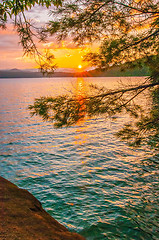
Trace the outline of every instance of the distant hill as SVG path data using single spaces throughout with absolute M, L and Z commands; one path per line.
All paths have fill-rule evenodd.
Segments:
M 147 67 L 146 66 L 142 68 L 138 68 L 130 69 L 122 71 L 120 68 L 121 67 L 113 67 L 107 70 L 108 71 L 103 71 L 103 72 L 95 70 L 89 71 L 89 75 L 93 76 L 94 77 L 114 77 L 131 76 L 146 76 L 150 75 L 150 73 Z
M 137 68 L 133 69 L 129 69 L 125 71 L 121 71 L 120 68 L 121 67 L 113 67 L 106 71 L 101 72 L 101 71 L 94 70 L 82 72 L 76 72 L 78 73 L 70 72 L 56 72 L 49 77 L 111 77 L 130 76 L 148 76 L 149 74 L 148 68 L 146 67 L 140 68 L 142 69 Z M 0 78 L 45 78 L 43 77 L 47 78 L 41 72 L 25 70 L 13 69 L 9 70 L 0 70 Z
M 0 78 L 40 78 L 47 77 L 45 76 L 40 72 L 36 72 L 24 70 L 12 69 L 10 70 L 0 70 Z M 55 73 L 50 76 L 52 77 L 74 77 L 74 73 L 66 72 L 55 72 Z
M 22 70 L 15 68 L 12 69 L 8 71 L 17 72 L 22 71 Z

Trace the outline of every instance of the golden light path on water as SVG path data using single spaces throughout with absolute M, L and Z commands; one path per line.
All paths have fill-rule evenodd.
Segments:
M 117 120 L 111 119 L 105 120 L 104 116 L 95 117 L 82 121 L 75 125 L 68 128 L 54 129 L 51 123 L 44 122 L 37 116 L 31 118 L 27 109 L 28 105 L 33 103 L 34 99 L 41 96 L 55 96 L 72 92 L 77 97 L 86 95 L 89 90 L 88 84 L 96 84 L 101 87 L 111 88 L 118 85 L 120 79 L 125 83 L 134 83 L 143 80 L 143 78 L 48 78 L 44 79 L 0 79 L 0 114 L 1 118 L 0 123 L 0 161 L 1 175 L 19 186 L 28 190 L 34 194 L 42 203 L 44 207 L 53 217 L 73 231 L 77 231 L 83 235 L 89 240 L 122 239 L 134 240 L 135 239 L 157 239 L 157 187 L 157 169 L 158 155 L 146 147 L 135 149 L 129 147 L 114 136 L 114 133 L 118 131 L 122 126 L 124 122 L 129 120 L 126 115 L 117 116 Z M 140 102 L 145 98 L 143 97 Z

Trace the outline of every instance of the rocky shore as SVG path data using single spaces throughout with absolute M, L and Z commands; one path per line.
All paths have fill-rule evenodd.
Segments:
M 18 187 L 4 178 L 0 177 L 0 239 L 3 240 L 84 240 L 85 238 L 76 233 L 70 233 L 67 229 L 48 214 L 42 207 L 41 203 L 30 193 L 26 190 L 18 188 Z

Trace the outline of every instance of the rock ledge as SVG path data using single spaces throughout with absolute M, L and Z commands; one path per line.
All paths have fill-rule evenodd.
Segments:
M 84 240 L 85 238 L 76 233 L 72 233 L 67 230 L 64 226 L 59 223 L 53 218 L 43 209 L 41 204 L 32 194 L 25 190 L 19 188 L 15 185 L 4 178 L 0 177 L 0 239 L 3 240 Z

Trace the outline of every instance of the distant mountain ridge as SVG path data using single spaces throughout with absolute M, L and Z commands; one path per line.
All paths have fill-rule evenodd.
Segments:
M 58 73 L 58 70 L 53 73 L 50 77 L 111 77 L 130 76 L 148 76 L 149 74 L 148 68 L 146 67 L 144 67 L 140 69 L 139 68 L 129 69 L 125 71 L 121 71 L 120 68 L 121 67 L 114 67 L 112 68 L 111 68 L 106 71 L 100 72 L 102 71 L 93 70 L 81 72 L 72 72 L 68 70 L 64 72 L 60 71 Z M 41 72 L 34 70 L 23 70 L 14 68 L 10 70 L 0 70 L 0 78 L 45 78 L 48 76 L 44 76 Z
M 40 72 L 36 71 L 22 70 L 16 69 L 13 69 L 9 70 L 0 70 L 0 78 L 45 78 L 43 77 L 47 78 Z M 50 76 L 53 77 L 73 77 L 74 75 L 74 73 L 68 72 L 55 72 L 55 73 Z

